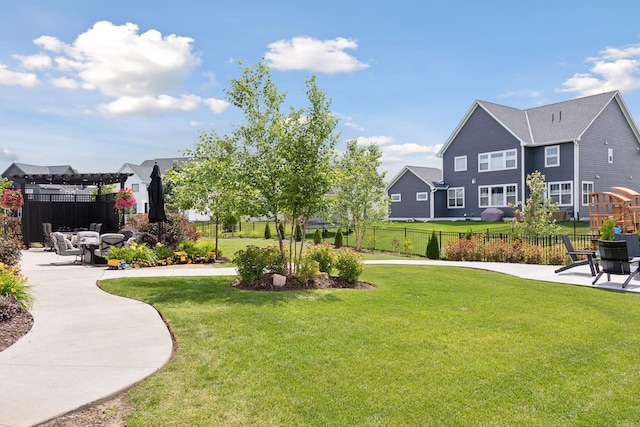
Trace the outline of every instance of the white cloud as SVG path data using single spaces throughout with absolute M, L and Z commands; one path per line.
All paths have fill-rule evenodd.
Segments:
M 52 62 L 51 57 L 45 54 L 37 54 L 28 56 L 20 55 L 13 55 L 13 57 L 19 60 L 22 67 L 31 70 L 38 70 L 47 69 L 52 66 Z
M 385 136 L 376 136 L 372 137 L 356 137 L 357 145 L 362 146 L 366 146 L 370 145 L 374 143 L 380 146 L 384 146 L 393 143 L 393 138 Z
M 582 96 L 595 94 L 614 90 L 631 91 L 640 89 L 640 45 L 632 45 L 624 48 L 608 47 L 599 52 L 599 56 L 587 58 L 587 61 L 593 63 L 588 73 L 577 73 L 562 83 L 563 87 L 556 90 L 560 92 L 576 92 Z
M 2 160 L 9 161 L 13 161 L 18 160 L 18 156 L 10 151 L 9 149 L 4 147 L 0 147 L 0 159 Z
M 27 73 L 11 71 L 7 69 L 5 65 L 0 64 L 0 85 L 11 86 L 21 86 L 27 88 L 32 88 L 36 86 L 40 83 L 38 78 L 36 74 L 32 73 Z
M 388 155 L 388 154 L 383 152 L 381 157 L 380 159 L 381 163 L 386 164 L 391 164 L 398 163 L 402 161 L 402 159 L 398 157 Z
M 263 56 L 265 60 L 272 68 L 285 71 L 290 70 L 307 70 L 331 74 L 336 73 L 357 71 L 369 67 L 367 63 L 362 63 L 352 56 L 344 52 L 347 49 L 356 49 L 358 45 L 355 41 L 341 37 L 331 40 L 320 40 L 308 37 L 296 37 L 290 40 L 281 40 L 269 44 L 267 53 Z
M 442 148 L 442 144 L 438 144 L 429 146 L 420 145 L 413 143 L 404 143 L 406 144 L 390 145 L 386 146 L 383 148 L 386 153 L 391 153 L 401 155 L 415 154 L 419 153 L 436 154 Z
M 366 129 L 363 127 L 355 123 L 349 122 L 345 122 L 343 126 L 348 127 L 358 131 L 363 131 Z
M 192 52 L 193 38 L 174 35 L 165 36 L 153 29 L 140 34 L 136 24 L 115 25 L 105 20 L 94 24 L 92 28 L 81 34 L 69 45 L 51 36 L 38 37 L 33 43 L 54 54 L 54 70 L 62 74 L 49 80 L 58 87 L 98 91 L 112 100 L 101 106 L 101 110 L 114 114 L 137 113 L 145 114 L 175 111 L 190 111 L 202 105 L 206 105 L 218 114 L 229 105 L 224 101 L 211 98 L 204 100 L 196 95 L 174 95 L 181 90 L 181 85 L 195 68 L 200 65 L 200 58 Z

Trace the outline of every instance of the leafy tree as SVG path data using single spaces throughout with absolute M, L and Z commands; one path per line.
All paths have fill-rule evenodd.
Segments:
M 515 213 L 516 219 L 514 223 L 514 233 L 519 237 L 531 237 L 539 235 L 552 235 L 557 233 L 559 228 L 554 219 L 552 213 L 558 209 L 558 205 L 549 198 L 545 198 L 545 177 L 540 171 L 535 171 L 527 176 L 526 181 L 529 191 L 529 196 L 524 204 L 521 200 L 509 207 L 521 209 Z
M 231 80 L 231 88 L 227 93 L 227 98 L 231 104 L 242 110 L 245 120 L 244 124 L 236 128 L 231 137 L 238 146 L 241 163 L 241 180 L 250 191 L 250 196 L 244 198 L 243 212 L 253 216 L 266 216 L 272 220 L 277 230 L 282 262 L 287 263 L 283 240 L 283 233 L 277 223 L 285 217 L 291 218 L 292 223 L 305 224 L 309 217 L 323 208 L 326 194 L 334 184 L 334 170 L 332 166 L 332 157 L 337 137 L 333 133 L 338 120 L 330 112 L 330 104 L 322 91 L 317 88 L 315 78 L 306 79 L 307 95 L 310 105 L 307 109 L 290 109 L 286 115 L 280 110 L 286 95 L 278 91 L 270 76 L 269 66 L 258 64 L 252 67 L 245 68 L 241 77 Z M 290 265 L 286 272 L 293 270 Z
M 377 169 L 380 165 L 381 151 L 375 143 L 367 147 L 357 146 L 357 141 L 353 140 L 346 143 L 346 151 L 338 163 L 340 175 L 336 197 L 336 204 L 335 208 L 336 220 L 340 222 L 347 222 L 354 231 L 355 239 L 355 250 L 361 251 L 366 231 L 373 223 L 383 221 L 387 218 L 389 203 L 385 188 L 384 173 L 380 174 Z

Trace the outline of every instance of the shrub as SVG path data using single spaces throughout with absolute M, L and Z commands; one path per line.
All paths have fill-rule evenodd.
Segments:
M 318 227 L 314 233 L 313 240 L 315 245 L 323 243 L 322 242 L 322 235 L 320 230 Z
M 285 236 L 285 229 L 284 224 L 281 220 L 278 225 L 280 233 L 280 235 L 284 240 Z
M 13 298 L 18 304 L 23 311 L 28 311 L 32 306 L 35 300 L 31 292 L 31 288 L 26 283 L 26 278 L 20 274 L 19 266 L 10 266 L 0 263 L 0 296 L 8 296 Z
M 453 241 L 448 241 L 445 247 L 445 251 L 444 252 L 447 259 L 457 261 L 483 261 L 484 245 L 484 238 L 474 235 L 467 239 L 466 238 Z
M 121 260 L 128 264 L 143 263 L 150 264 L 154 264 L 158 259 L 156 252 L 144 244 L 132 243 L 131 245 L 123 247 L 110 247 L 106 257 L 108 259 L 112 259 Z
M 208 258 L 212 255 L 215 255 L 215 242 L 209 241 L 201 241 L 195 242 L 188 240 L 186 240 L 177 247 L 185 252 L 191 259 L 202 258 Z M 218 251 L 218 256 L 222 255 L 220 248 Z
M 233 232 L 235 229 L 236 224 L 238 223 L 238 219 L 235 215 L 231 214 L 226 214 L 228 215 L 225 215 L 222 221 L 223 229 L 224 232 Z
M 300 225 L 301 224 L 296 224 L 295 229 L 295 241 L 299 242 L 302 241 L 303 236 L 302 235 L 302 229 Z
M 168 258 L 173 258 L 174 253 L 174 249 L 168 246 L 164 245 L 160 243 L 157 243 L 154 249 L 156 256 L 159 260 L 164 260 Z
M 20 240 L 16 237 L 0 237 L 0 263 L 10 266 L 16 265 L 20 262 L 21 256 L 21 251 L 22 245 Z
M 334 257 L 331 251 L 330 245 L 326 244 L 319 244 L 321 245 L 309 246 L 306 255 L 311 259 L 318 262 L 319 271 L 325 273 L 330 274 L 334 263 Z
M 264 231 L 264 238 L 267 239 L 271 239 L 271 237 L 272 237 L 269 223 L 266 223 Z
M 602 225 L 600 231 L 600 239 L 603 240 L 608 240 L 613 241 L 615 237 L 614 233 L 615 225 L 616 225 L 615 221 L 611 218 L 605 220 Z
M 341 230 L 339 228 L 335 235 L 334 244 L 335 248 L 341 248 L 343 245 L 343 235 Z
M 0 295 L 0 322 L 8 321 L 10 320 L 21 312 L 20 306 L 14 298 L 10 296 Z
M 303 256 L 298 267 L 296 271 L 296 276 L 301 283 L 306 283 L 320 273 L 319 266 L 318 262 L 309 257 L 307 253 L 307 256 Z
M 436 259 L 436 260 L 440 258 L 440 252 L 438 240 L 435 230 L 432 230 L 432 234 L 431 237 L 428 242 L 426 250 L 426 254 L 427 258 L 432 259 Z
M 284 271 L 284 267 L 280 258 L 280 252 L 278 248 L 273 246 L 262 248 L 251 245 L 244 250 L 237 251 L 233 261 L 238 268 L 238 272 L 243 282 L 252 282 L 263 277 L 265 273 L 269 272 L 282 274 Z
M 338 251 L 335 261 L 335 267 L 338 271 L 338 277 L 342 278 L 350 282 L 356 281 L 364 271 L 364 264 L 360 255 L 350 248 L 345 248 Z
M 171 212 L 167 212 L 167 222 L 163 222 L 163 243 L 173 248 L 177 248 L 178 245 L 185 240 L 197 241 L 200 236 L 195 225 L 189 223 L 186 217 L 179 213 Z M 146 233 L 156 236 L 158 231 L 157 224 L 148 223 L 148 214 L 134 214 L 128 216 L 127 223 L 128 226 L 139 232 Z M 150 246 L 155 247 L 155 243 Z

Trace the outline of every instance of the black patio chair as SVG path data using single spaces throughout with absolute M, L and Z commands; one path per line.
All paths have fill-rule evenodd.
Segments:
M 590 265 L 591 275 L 595 277 L 599 270 L 595 251 L 591 250 L 575 250 L 567 234 L 563 234 L 561 237 L 567 254 L 571 260 L 570 264 L 561 267 L 555 270 L 555 274 L 578 266 Z M 582 258 L 579 256 L 586 256 L 586 259 Z
M 52 224 L 48 222 L 44 222 L 43 224 L 42 222 L 43 240 L 43 246 L 47 247 L 48 245 L 48 249 L 49 251 L 53 251 L 55 250 L 54 245 L 54 243 L 51 237 L 52 229 Z
M 601 266 L 601 270 L 591 285 L 595 285 L 602 275 L 606 273 L 608 282 L 611 280 L 611 275 L 622 275 L 627 276 L 626 281 L 622 284 L 622 288 L 626 288 L 632 278 L 640 273 L 640 258 L 629 258 L 627 246 L 627 242 L 622 239 L 617 241 L 599 241 L 599 247 Z M 635 270 L 632 270 L 632 264 L 639 263 Z

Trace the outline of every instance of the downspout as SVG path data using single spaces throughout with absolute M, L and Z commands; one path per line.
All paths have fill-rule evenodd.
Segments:
M 434 218 L 434 203 L 435 193 L 437 190 L 433 185 L 431 188 L 430 207 L 430 213 L 429 217 L 432 221 Z
M 574 142 L 574 183 L 575 183 L 573 191 L 574 192 L 573 211 L 573 219 L 575 220 L 579 215 L 580 208 L 582 204 L 581 197 L 582 185 L 580 181 L 579 164 L 579 149 L 578 138 L 572 142 Z
M 526 148 L 522 143 L 521 146 L 521 158 L 520 162 L 521 166 L 521 190 L 520 194 L 521 196 L 520 198 L 523 204 L 523 206 L 526 202 L 527 198 L 525 193 L 526 179 L 526 175 L 525 152 L 525 148 Z

